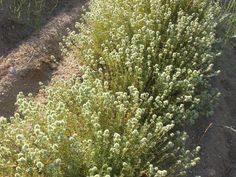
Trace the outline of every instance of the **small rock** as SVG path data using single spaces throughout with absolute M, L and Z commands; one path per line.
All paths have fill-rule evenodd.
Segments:
M 17 72 L 15 67 L 13 66 L 9 68 L 9 73 L 13 75 L 17 75 Z
M 213 169 L 207 169 L 206 171 L 207 177 L 215 177 L 216 175 L 216 171 Z

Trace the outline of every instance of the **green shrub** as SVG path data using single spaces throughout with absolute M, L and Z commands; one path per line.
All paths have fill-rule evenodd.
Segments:
M 218 3 L 204 0 L 126 0 L 91 0 L 90 9 L 85 15 L 82 23 L 76 24 L 79 32 L 72 32 L 64 40 L 66 46 L 62 49 L 65 54 L 72 55 L 81 61 L 81 67 L 82 77 L 54 83 L 52 87 L 44 88 L 42 91 L 47 99 L 45 104 L 35 102 L 32 96 L 25 97 L 21 94 L 17 98 L 18 112 L 8 122 L 6 118 L 1 118 L 0 129 L 0 166 L 3 176 L 11 174 L 17 176 L 60 176 L 77 177 L 92 176 L 96 177 L 109 176 L 132 177 L 136 176 L 173 177 L 185 175 L 186 170 L 198 163 L 199 159 L 197 155 L 199 147 L 191 151 L 185 149 L 185 143 L 188 136 L 185 132 L 179 130 L 182 125 L 194 121 L 201 115 L 208 115 L 212 112 L 213 104 L 218 94 L 210 89 L 208 80 L 216 74 L 212 69 L 216 55 L 212 48 L 215 41 L 215 29 L 220 8 Z
M 19 111 L 22 115 L 16 114 L 12 120 L 11 124 L 6 123 L 6 119 L 2 119 L 1 124 L 1 145 L 0 149 L 2 169 L 8 172 L 12 169 L 12 173 L 18 176 L 71 176 L 81 177 L 86 176 L 140 176 L 144 175 L 151 176 L 173 176 L 184 173 L 184 170 L 197 163 L 199 159 L 194 157 L 199 148 L 192 153 L 184 148 L 184 144 L 187 137 L 186 133 L 172 131 L 174 124 L 165 125 L 154 115 L 147 121 L 143 123 L 141 121 L 144 109 L 140 105 L 139 92 L 132 86 L 128 89 L 133 93 L 129 95 L 125 92 L 118 92 L 114 94 L 99 80 L 91 80 L 87 74 L 85 74 L 83 84 L 76 80 L 70 83 L 59 84 L 50 89 L 44 90 L 48 96 L 48 103 L 45 105 L 38 105 L 20 95 L 18 99 Z M 148 105 L 147 95 L 142 95 L 142 102 Z
M 126 91 L 128 87 L 132 85 L 136 87 L 141 93 L 146 92 L 157 100 L 152 102 L 152 111 L 147 110 L 148 114 L 153 112 L 159 116 L 163 116 L 170 113 L 174 119 L 175 123 L 189 120 L 193 122 L 200 114 L 207 115 L 212 113 L 212 107 L 216 93 L 209 89 L 208 80 L 217 73 L 212 70 L 214 60 L 218 52 L 213 50 L 212 46 L 215 42 L 215 29 L 220 8 L 217 4 L 212 4 L 211 1 L 201 0 L 191 1 L 183 0 L 179 1 L 175 0 L 170 2 L 165 0 L 141 1 L 114 1 L 116 2 L 96 0 L 92 2 L 91 10 L 85 17 L 85 22 L 81 24 L 76 24 L 78 29 L 81 33 L 72 32 L 65 41 L 69 48 L 69 52 L 81 61 L 81 64 L 88 66 L 94 70 L 94 76 L 102 80 L 109 82 L 109 88 L 115 92 Z M 167 121 L 170 119 L 165 119 L 162 121 Z

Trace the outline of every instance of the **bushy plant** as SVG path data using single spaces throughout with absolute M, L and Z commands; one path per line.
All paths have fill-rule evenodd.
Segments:
M 0 167 L 3 176 L 11 174 L 13 176 L 60 176 L 77 177 L 92 176 L 96 177 L 109 176 L 132 177 L 136 176 L 165 177 L 175 177 L 185 175 L 187 169 L 195 165 L 200 159 L 196 156 L 200 147 L 190 151 L 185 149 L 185 143 L 188 136 L 185 132 L 179 130 L 183 124 L 192 122 L 202 114 L 207 115 L 212 112 L 213 103 L 218 94 L 211 90 L 208 83 L 209 79 L 216 74 L 212 69 L 216 55 L 212 48 L 215 41 L 215 29 L 220 8 L 217 2 L 202 0 L 191 1 L 187 0 L 91 0 L 89 10 L 83 18 L 83 22 L 76 25 L 79 33 L 73 31 L 64 39 L 65 45 L 62 51 L 68 55 L 72 55 L 81 61 L 81 67 L 82 77 L 76 77 L 68 81 L 60 81 L 42 90 L 48 100 L 45 104 L 35 102 L 31 95 L 27 98 L 20 94 L 17 99 L 18 111 L 8 122 L 6 118 L 1 118 L 0 129 Z
M 199 160 L 195 155 L 199 151 L 199 147 L 193 152 L 184 149 L 185 141 L 187 137 L 186 133 L 178 131 L 173 131 L 174 124 L 164 125 L 158 117 L 153 114 L 152 117 L 147 117 L 148 121 L 142 121 L 145 109 L 140 106 L 142 104 L 150 104 L 150 98 L 144 93 L 139 99 L 139 91 L 133 86 L 129 86 L 129 92 L 119 92 L 113 93 L 109 90 L 108 85 L 100 80 L 93 80 L 88 73 L 83 76 L 84 82 L 76 81 L 70 83 L 56 84 L 53 88 L 44 90 L 48 97 L 48 103 L 45 105 L 38 105 L 32 102 L 31 98 L 25 98 L 19 95 L 18 100 L 20 114 L 17 113 L 10 124 L 3 117 L 1 120 L 1 145 L 0 149 L 1 165 L 1 169 L 9 174 L 10 168 L 15 176 L 82 176 L 173 176 L 185 173 L 185 169 L 195 165 Z
M 218 73 L 212 70 L 214 60 L 219 53 L 211 48 L 215 41 L 215 29 L 220 11 L 219 5 L 206 0 L 188 1 L 183 0 L 179 1 L 175 0 L 170 2 L 165 0 L 153 1 L 121 1 L 115 2 L 95 0 L 92 3 L 91 11 L 85 17 L 85 22 L 76 25 L 78 29 L 81 33 L 71 32 L 70 36 L 64 40 L 70 49 L 70 53 L 80 60 L 82 65 L 89 66 L 93 71 L 96 78 L 109 82 L 109 88 L 115 92 L 124 91 L 131 85 L 135 86 L 141 93 L 146 92 L 154 98 L 151 107 L 153 111 L 148 110 L 149 113 L 155 112 L 158 116 L 165 116 L 166 113 L 171 114 L 170 119 L 163 119 L 163 121 L 173 120 L 177 123 L 189 120 L 193 122 L 200 114 L 204 115 L 208 115 L 212 113 L 212 106 L 217 93 L 210 89 L 208 84 L 209 78 Z

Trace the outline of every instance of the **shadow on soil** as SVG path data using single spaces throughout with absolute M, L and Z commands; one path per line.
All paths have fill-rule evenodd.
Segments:
M 188 177 L 202 176 L 203 177 L 236 177 L 236 112 L 236 48 L 229 45 L 226 45 L 222 56 L 217 63 L 216 66 L 217 69 L 221 70 L 221 74 L 214 80 L 213 86 L 219 89 L 222 95 L 219 101 L 219 104 L 216 109 L 214 115 L 210 118 L 201 119 L 192 127 L 188 127 L 187 130 L 190 136 L 190 144 L 199 145 L 203 148 L 200 155 L 201 161 L 199 165 L 194 169 L 190 171 Z
M 46 86 L 50 82 L 52 75 L 56 68 L 55 63 L 51 59 L 51 55 L 54 55 L 60 61 L 61 55 L 59 44 L 63 36 L 67 33 L 67 28 L 73 28 L 75 21 L 79 20 L 82 10 L 82 6 L 86 4 L 87 0 L 68 0 L 61 9 L 55 16 L 51 17 L 49 22 L 43 26 L 41 30 L 37 32 L 30 36 L 27 34 L 28 38 L 19 42 L 14 41 L 12 45 L 1 46 L 1 38 L 0 41 L 0 56 L 3 55 L 0 59 L 0 116 L 8 117 L 13 115 L 16 109 L 15 105 L 16 97 L 19 92 L 23 92 L 24 94 L 33 93 L 33 96 L 37 94 L 39 90 L 39 82 L 43 82 Z M 9 33 L 2 34 L 0 30 L 0 36 L 3 35 L 5 39 L 10 38 L 14 38 L 15 33 L 12 37 Z M 13 24 L 8 24 L 11 26 Z M 18 28 L 17 29 L 22 30 Z

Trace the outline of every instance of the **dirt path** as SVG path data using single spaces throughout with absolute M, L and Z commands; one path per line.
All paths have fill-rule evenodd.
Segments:
M 54 65 L 51 61 L 50 56 L 53 55 L 59 58 L 61 58 L 58 44 L 61 39 L 62 35 L 66 35 L 66 28 L 72 26 L 76 20 L 78 20 L 81 14 L 81 7 L 88 1 L 84 0 L 69 1 L 63 11 L 53 18 L 49 23 L 45 25 L 39 33 L 35 34 L 28 40 L 24 41 L 7 55 L 0 58 L 0 116 L 11 116 L 14 112 L 15 108 L 14 104 L 16 99 L 17 94 L 22 90 L 25 94 L 30 93 L 36 94 L 39 89 L 39 83 L 40 81 L 47 84 L 50 80 L 55 69 Z
M 222 57 L 217 63 L 217 68 L 221 70 L 221 73 L 217 79 L 213 81 L 214 87 L 218 88 L 222 95 L 217 108 L 213 116 L 209 119 L 201 119 L 192 127 L 187 130 L 189 132 L 191 144 L 198 144 L 202 147 L 201 156 L 201 162 L 198 167 L 191 171 L 188 177 L 194 177 L 198 175 L 205 177 L 236 177 L 236 132 L 233 130 L 236 129 L 236 49 L 230 46 L 226 46 Z

